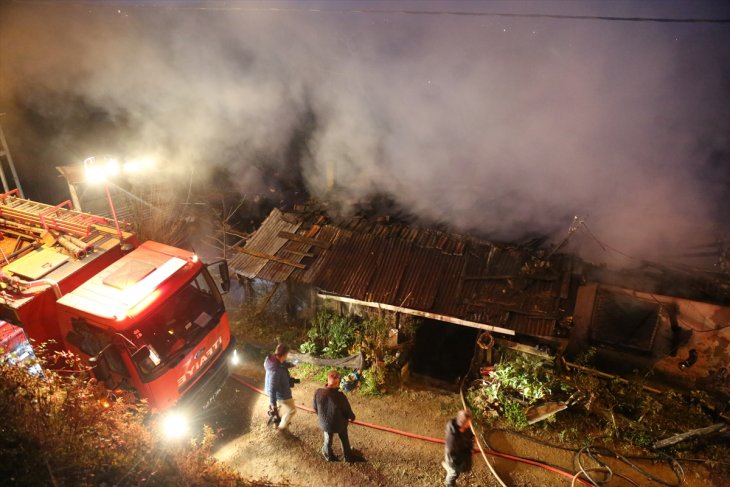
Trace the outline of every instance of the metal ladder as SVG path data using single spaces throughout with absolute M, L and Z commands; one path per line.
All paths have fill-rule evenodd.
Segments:
M 1 124 L 0 125 L 0 178 L 5 192 L 11 191 L 5 173 L 5 166 L 8 166 L 12 175 L 15 185 L 15 187 L 18 191 L 20 198 L 25 197 L 14 165 Z
M 15 189 L 0 195 L 0 218 L 38 229 L 53 230 L 78 236 L 84 238 L 89 237 L 94 229 L 94 225 L 99 224 L 110 226 L 110 222 L 106 218 L 81 212 L 74 211 L 71 201 L 67 200 L 57 205 L 53 206 L 29 200 L 19 197 L 19 189 Z

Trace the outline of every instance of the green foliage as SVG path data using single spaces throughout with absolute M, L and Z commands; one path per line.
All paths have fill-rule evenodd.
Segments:
M 327 381 L 327 376 L 332 367 L 323 367 L 306 363 L 301 363 L 289 371 L 292 377 L 311 380 L 318 383 L 325 384 Z M 351 370 L 346 368 L 335 368 L 343 377 L 351 372 Z
M 399 370 L 398 357 L 395 353 L 388 353 L 386 346 L 390 330 L 394 327 L 391 317 L 369 316 L 364 318 L 340 315 L 326 308 L 320 310 L 313 320 L 307 334 L 308 339 L 300 346 L 300 352 L 334 358 L 338 358 L 353 353 L 361 352 L 369 368 L 364 371 L 362 380 L 359 386 L 360 393 L 364 395 L 378 395 L 384 392 L 388 381 L 395 380 L 398 375 L 394 371 Z
M 303 353 L 311 355 L 316 355 L 318 351 L 317 348 L 316 344 L 312 341 L 306 341 L 300 345 L 300 351 Z
M 363 377 L 359 389 L 360 393 L 365 396 L 378 396 L 382 394 L 385 387 L 386 377 L 384 369 L 379 367 L 373 367 L 363 371 Z
M 488 387 L 487 395 L 493 399 L 497 399 L 500 390 L 505 390 L 518 394 L 527 401 L 532 404 L 552 393 L 551 388 L 556 382 L 555 378 L 551 376 L 543 366 L 543 362 L 539 359 L 525 355 L 518 355 L 514 360 L 502 362 L 496 365 L 492 374 L 493 378 L 492 382 Z
M 509 400 L 503 400 L 502 403 L 504 416 L 515 429 L 521 429 L 528 425 L 528 424 L 524 408 L 517 402 Z
M 340 315 L 326 308 L 320 310 L 312 321 L 311 326 L 307 333 L 308 340 L 303 343 L 300 347 L 300 351 L 316 355 L 321 354 L 326 357 L 335 358 L 345 356 L 356 340 L 358 328 L 353 319 L 347 316 Z
M 0 477 L 10 484 L 20 486 L 53 485 L 60 486 L 131 485 L 163 486 L 172 485 L 260 485 L 247 482 L 209 456 L 213 435 L 209 428 L 200 441 L 176 444 L 164 443 L 155 433 L 158 427 L 156 417 L 150 421 L 146 406 L 137 402 L 132 394 L 114 397 L 102 386 L 88 376 L 77 358 L 69 354 L 59 354 L 53 359 L 61 359 L 67 369 L 80 371 L 74 374 L 59 374 L 43 368 L 43 376 L 32 376 L 25 368 L 17 367 L 0 358 L 0 415 L 3 419 L 0 429 Z
M 654 438 L 646 431 L 639 429 L 632 429 L 627 431 L 624 437 L 628 441 L 636 446 L 643 448 L 649 448 L 652 444 L 654 442 Z

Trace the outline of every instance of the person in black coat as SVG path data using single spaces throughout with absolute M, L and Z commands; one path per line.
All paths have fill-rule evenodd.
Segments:
M 322 452 L 327 461 L 336 461 L 337 459 L 332 450 L 332 446 L 334 434 L 338 434 L 342 447 L 344 459 L 348 462 L 362 461 L 361 457 L 353 452 L 350 446 L 348 434 L 348 422 L 356 419 L 347 398 L 343 393 L 339 391 L 340 375 L 335 369 L 328 373 L 328 381 L 326 387 L 318 389 L 314 394 L 313 407 L 318 416 L 320 428 L 323 432 L 324 440 Z
M 446 471 L 445 487 L 455 487 L 458 476 L 462 473 L 471 471 L 472 465 L 472 457 L 474 436 L 470 428 L 471 427 L 472 415 L 468 410 L 462 410 L 458 412 L 457 416 L 449 421 L 446 426 L 445 447 L 445 458 L 442 465 Z

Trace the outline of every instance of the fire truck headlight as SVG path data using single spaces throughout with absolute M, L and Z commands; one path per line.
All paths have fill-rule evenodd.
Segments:
M 236 349 L 234 349 L 232 354 L 230 360 L 231 365 L 236 366 L 240 364 L 240 358 L 238 354 Z
M 178 412 L 170 412 L 162 419 L 162 429 L 166 438 L 171 439 L 178 439 L 187 435 L 189 431 L 189 424 L 186 416 Z

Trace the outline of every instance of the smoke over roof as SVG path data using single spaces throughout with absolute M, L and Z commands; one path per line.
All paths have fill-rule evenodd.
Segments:
M 451 228 L 508 239 L 541 233 L 562 237 L 575 214 L 585 216 L 593 232 L 630 255 L 649 256 L 713 238 L 727 223 L 721 201 L 728 196 L 730 28 L 723 24 L 675 24 L 429 15 L 283 12 L 251 9 L 252 3 L 218 2 L 219 9 L 202 9 L 194 2 L 115 2 L 108 4 L 74 3 L 22 3 L 0 7 L 0 109 L 30 130 L 9 140 L 18 165 L 70 163 L 98 150 L 156 154 L 179 168 L 194 164 L 197 172 L 225 167 L 242 193 L 265 191 L 267 174 L 297 170 L 311 195 L 325 199 L 327 178 L 333 175 L 341 210 L 376 194 L 388 194 L 398 205 L 427 221 L 446 222 Z M 503 11 L 625 15 L 728 17 L 727 8 L 719 3 L 512 3 L 399 3 L 402 8 Z M 263 3 L 263 7 L 329 7 L 332 3 Z M 341 2 L 339 9 L 362 7 L 362 2 Z

